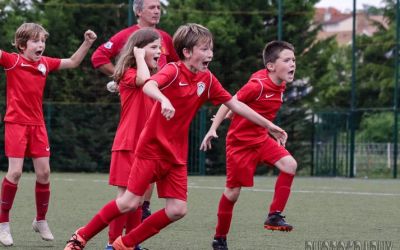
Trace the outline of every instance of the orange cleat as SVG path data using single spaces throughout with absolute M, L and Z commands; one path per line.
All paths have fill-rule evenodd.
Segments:
M 85 245 L 86 245 L 87 241 L 78 234 L 78 232 L 81 228 L 75 231 L 75 232 L 72 236 L 68 242 L 67 240 L 67 244 L 64 249 L 65 250 L 80 250 L 84 249 Z
M 134 248 L 133 247 L 129 247 L 125 246 L 123 242 L 122 241 L 122 237 L 120 236 L 113 242 L 112 246 L 114 249 L 115 250 L 134 250 Z
M 285 216 L 282 216 L 280 212 L 276 212 L 268 215 L 268 217 L 265 222 L 264 224 L 264 228 L 270 230 L 276 230 L 289 232 L 293 230 L 293 226 L 289 224 L 284 220 Z

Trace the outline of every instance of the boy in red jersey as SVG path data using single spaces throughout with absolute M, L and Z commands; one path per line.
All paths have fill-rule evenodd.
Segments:
M 49 162 L 50 148 L 43 117 L 42 102 L 46 78 L 50 72 L 61 69 L 76 68 L 82 61 L 96 38 L 96 34 L 89 30 L 84 33 L 85 40 L 79 48 L 70 58 L 62 59 L 43 56 L 48 32 L 40 25 L 33 23 L 24 23 L 16 30 L 14 44 L 19 53 L 9 53 L 0 50 L 0 65 L 5 68 L 7 83 L 7 102 L 5 118 L 5 153 L 9 161 L 8 171 L 2 182 L 1 193 L 0 218 L 0 242 L 6 246 L 13 245 L 13 240 L 10 232 L 9 215 L 17 190 L 17 186 L 22 173 L 24 157 L 32 157 L 36 176 L 35 194 L 37 214 L 32 223 L 33 229 L 40 234 L 43 240 L 54 240 L 45 218 L 48 208 L 50 193 L 50 186 L 49 182 L 50 168 Z
M 249 121 L 244 117 L 234 114 L 228 132 L 226 142 L 226 154 L 227 174 L 226 187 L 219 202 L 218 213 L 218 221 L 212 245 L 215 250 L 228 250 L 226 239 L 229 230 L 234 206 L 240 195 L 241 187 L 252 187 L 254 174 L 258 163 L 262 162 L 278 168 L 280 172 L 276 182 L 274 197 L 269 209 L 269 213 L 264 225 L 265 229 L 285 231 L 290 231 L 294 228 L 286 222 L 281 214 L 284 209 L 290 194 L 292 182 L 298 165 L 295 160 L 280 142 L 268 135 L 268 130 Z M 246 84 L 235 95 L 238 99 L 267 119 L 273 121 L 283 102 L 283 93 L 286 87 L 286 82 L 293 82 L 296 65 L 293 46 L 287 42 L 279 41 L 272 41 L 266 45 L 263 51 L 263 56 L 265 68 L 254 73 Z M 230 108 L 222 105 L 213 120 L 212 124 L 201 145 L 202 150 L 211 149 L 211 139 L 217 137 L 216 131 L 219 125 L 228 114 Z
M 118 197 L 124 193 L 127 187 L 130 170 L 134 157 L 134 153 L 139 136 L 150 114 L 151 109 L 155 101 L 143 93 L 142 88 L 146 80 L 153 74 L 157 72 L 158 68 L 157 62 L 160 57 L 161 51 L 161 42 L 159 33 L 153 29 L 147 28 L 143 28 L 132 34 L 124 46 L 119 56 L 115 69 L 114 80 L 118 84 L 121 104 L 120 120 L 113 143 L 110 168 L 109 184 L 118 187 Z M 105 250 L 112 249 L 112 244 L 114 240 L 122 234 L 125 226 L 125 232 L 127 233 L 141 222 L 142 216 L 142 210 L 140 208 L 116 219 L 111 222 L 109 228 L 109 239 Z M 138 245 L 135 249 L 141 249 Z
M 144 86 L 143 91 L 157 101 L 141 134 L 136 148 L 135 157 L 130 173 L 127 190 L 122 196 L 106 204 L 87 225 L 77 230 L 67 244 L 64 250 L 83 249 L 87 241 L 107 226 L 110 221 L 126 212 L 137 209 L 148 184 L 155 181 L 159 197 L 167 200 L 164 208 L 154 213 L 126 235 L 116 239 L 113 244 L 115 250 L 127 250 L 151 237 L 173 222 L 179 220 L 187 213 L 187 156 L 189 124 L 203 103 L 209 100 L 214 104 L 223 103 L 232 110 L 268 129 L 280 142 L 285 143 L 287 136 L 284 131 L 252 110 L 246 105 L 234 98 L 224 89 L 216 78 L 207 68 L 213 57 L 213 44 L 211 32 L 203 26 L 196 24 L 187 24 L 178 28 L 174 35 L 173 42 L 181 61 L 168 64 L 149 79 Z

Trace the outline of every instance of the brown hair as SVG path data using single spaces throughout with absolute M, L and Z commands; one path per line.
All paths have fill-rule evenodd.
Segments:
M 18 51 L 22 52 L 22 48 L 25 48 L 27 45 L 27 41 L 31 39 L 35 39 L 39 38 L 40 34 L 42 33 L 44 34 L 46 39 L 48 38 L 49 34 L 41 25 L 34 23 L 23 23 L 17 30 L 15 33 L 14 43 L 13 44 L 16 48 Z
M 263 58 L 264 66 L 266 67 L 268 63 L 274 63 L 279 57 L 280 52 L 281 52 L 286 49 L 294 52 L 294 50 L 295 50 L 293 45 L 287 42 L 283 41 L 272 41 L 268 43 L 267 43 L 263 51 Z
M 160 34 L 153 29 L 149 28 L 143 28 L 134 32 L 128 39 L 121 51 L 117 60 L 113 77 L 114 81 L 118 83 L 121 79 L 126 70 L 130 67 L 136 67 L 136 60 L 134 56 L 134 47 L 142 48 L 148 44 L 160 38 Z M 154 74 L 157 70 L 157 68 L 153 69 L 149 69 L 151 74 Z
M 183 49 L 187 48 L 190 52 L 198 42 L 213 43 L 213 38 L 212 33 L 208 29 L 201 25 L 193 23 L 189 23 L 179 27 L 175 33 L 173 37 L 173 41 L 174 47 L 178 55 L 181 60 L 185 59 L 183 53 Z

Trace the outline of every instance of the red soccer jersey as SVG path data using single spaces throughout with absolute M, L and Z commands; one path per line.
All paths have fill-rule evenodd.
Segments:
M 141 28 L 137 24 L 122 30 L 111 37 L 109 41 L 98 47 L 93 54 L 91 59 L 94 67 L 97 68 L 104 64 L 111 63 L 111 59 L 117 56 L 131 34 Z M 161 37 L 161 55 L 158 61 L 158 66 L 162 67 L 169 62 L 174 62 L 179 60 L 179 59 L 174 49 L 171 36 L 167 33 L 159 29 L 156 29 Z
M 256 72 L 251 76 L 249 80 L 237 93 L 237 98 L 268 120 L 273 121 L 282 104 L 283 100 L 282 97 L 286 87 L 286 83 L 284 82 L 280 85 L 275 85 L 268 76 L 268 70 L 264 69 Z M 254 123 L 239 115 L 234 114 L 229 129 L 227 137 L 227 144 L 253 145 L 264 141 L 268 135 L 266 129 Z
M 203 103 L 209 100 L 215 105 L 229 101 L 232 97 L 221 85 L 215 76 L 209 71 L 194 73 L 189 70 L 182 62 L 168 64 L 156 74 L 151 77 L 150 80 L 155 80 L 163 94 L 168 98 L 175 109 L 175 114 L 173 118 L 168 121 L 161 113 L 161 104 L 157 101 L 152 110 L 148 121 L 140 137 L 136 150 L 136 156 L 148 159 L 162 159 L 177 164 L 187 164 L 188 144 L 188 136 L 190 124 L 193 118 Z
M 125 73 L 119 83 L 119 89 L 121 104 L 120 119 L 112 148 L 112 150 L 135 150 L 138 138 L 150 114 L 151 109 L 154 103 L 154 100 L 144 94 L 141 87 L 136 86 L 136 81 L 137 69 L 129 68 Z
M 40 60 L 36 62 L 29 61 L 19 54 L 13 53 L 12 54 L 2 51 L 2 55 L 0 59 L 0 65 L 3 66 L 6 73 L 7 85 L 6 89 L 7 93 L 7 106 L 4 121 L 22 124 L 33 125 L 44 125 L 43 110 L 43 95 L 46 79 L 49 73 L 50 72 L 58 69 L 60 65 L 61 59 L 42 56 Z

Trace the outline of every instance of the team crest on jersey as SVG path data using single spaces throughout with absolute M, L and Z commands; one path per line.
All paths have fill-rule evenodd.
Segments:
M 104 47 L 107 49 L 111 49 L 113 45 L 113 42 L 109 41 L 108 42 L 104 44 Z
M 46 74 L 46 70 L 47 72 L 46 66 L 44 64 L 40 63 L 37 68 L 45 77 Z
M 205 83 L 203 82 L 198 82 L 197 85 L 197 95 L 200 96 L 202 96 L 200 95 L 204 92 L 205 88 Z

